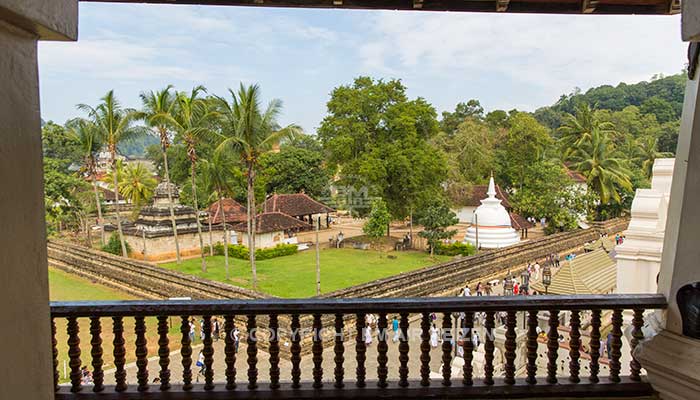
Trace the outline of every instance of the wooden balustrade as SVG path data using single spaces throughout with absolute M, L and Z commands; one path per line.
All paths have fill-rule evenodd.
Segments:
M 631 355 L 623 367 L 622 354 L 632 351 L 643 338 L 644 311 L 666 308 L 665 298 L 659 295 L 588 295 L 580 296 L 529 296 L 393 299 L 348 299 L 173 301 L 60 302 L 51 303 L 56 399 L 98 396 L 105 399 L 150 398 L 225 398 L 234 393 L 236 398 L 351 397 L 471 397 L 513 395 L 521 397 L 574 396 L 648 395 L 652 390 L 643 375 L 642 366 Z M 203 382 L 193 384 L 191 322 L 194 317 L 203 321 L 201 353 L 196 359 L 203 372 Z M 56 324 L 66 324 L 67 350 L 69 374 L 60 381 Z M 238 345 L 233 333 L 237 326 L 242 329 L 238 336 L 245 349 L 247 372 L 244 382 L 237 382 L 236 366 Z M 113 337 L 111 357 L 104 354 L 103 327 L 111 316 Z M 623 310 L 633 311 L 629 341 L 623 341 Z M 398 318 L 398 343 L 389 346 L 390 319 Z M 443 341 L 439 349 L 432 349 L 433 323 L 442 329 Z M 81 352 L 80 322 L 89 321 L 89 341 Z M 269 357 L 259 354 L 256 340 L 265 335 Z M 217 330 L 211 327 L 214 320 L 223 321 L 223 344 L 218 344 Z M 84 365 L 90 365 L 93 381 L 89 386 L 83 383 Z M 313 321 L 307 332 L 301 329 L 300 317 L 309 315 Z M 149 320 L 155 320 L 157 343 L 148 337 Z M 355 376 L 345 377 L 346 359 L 355 363 Z M 173 343 L 179 343 L 178 366 L 171 365 Z M 483 348 L 472 341 L 474 328 L 482 333 Z M 311 354 L 302 357 L 302 341 L 311 340 Z M 376 334 L 376 348 L 364 341 L 369 330 Z M 290 359 L 282 361 L 280 353 L 282 343 L 289 348 Z M 461 352 L 464 363 L 459 369 L 453 366 L 456 352 Z M 177 336 L 170 330 L 171 316 L 179 323 Z M 377 315 L 376 325 L 367 326 L 368 315 Z M 133 331 L 125 332 L 125 321 L 133 322 Z M 132 349 L 128 360 L 135 360 L 135 366 L 127 365 L 127 348 Z M 331 365 L 333 373 L 324 374 L 324 366 Z M 302 379 L 302 371 L 308 371 L 311 379 Z M 601 345 L 601 332 L 610 332 Z M 324 341 L 334 345 L 325 350 Z M 479 362 L 476 352 L 484 352 Z M 259 378 L 259 371 L 270 374 Z

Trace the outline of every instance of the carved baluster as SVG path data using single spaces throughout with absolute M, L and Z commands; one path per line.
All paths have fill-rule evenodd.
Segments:
M 504 384 L 511 385 L 515 384 L 515 360 L 516 356 L 515 352 L 516 346 L 516 335 L 515 331 L 516 319 L 516 311 L 507 311 L 506 327 L 504 348 L 505 350 L 505 375 Z
M 67 324 L 68 344 L 69 348 L 68 353 L 69 359 L 71 387 L 71 392 L 80 392 L 82 389 L 81 382 L 82 378 L 81 365 L 81 354 L 79 332 L 79 326 L 76 317 L 67 317 Z
M 192 372 L 191 368 L 192 362 L 192 351 L 190 334 L 191 328 L 191 324 L 188 316 L 181 316 L 181 332 L 182 336 L 181 343 L 181 352 L 183 371 L 183 384 L 182 391 L 189 391 L 193 388 L 192 381 Z
M 622 323 L 622 310 L 617 309 L 613 311 L 612 317 L 611 346 L 610 362 L 609 365 L 610 374 L 609 378 L 611 382 L 620 382 L 620 377 L 619 377 L 621 366 L 620 362 L 622 341 L 621 342 L 622 333 L 621 329 Z
M 442 364 L 443 362 L 442 371 L 443 378 L 442 385 L 445 386 L 451 386 L 451 372 L 452 350 L 452 345 L 449 340 L 443 340 L 442 347 Z M 446 312 L 447 313 L 443 313 L 442 330 L 444 339 L 446 333 L 450 332 L 451 335 L 452 321 L 451 314 Z
M 377 370 L 378 380 L 377 385 L 381 388 L 385 388 L 389 385 L 387 383 L 388 369 L 387 364 L 388 360 L 387 353 L 388 349 L 387 340 L 387 325 L 388 327 L 387 314 L 384 312 L 379 313 L 378 326 L 379 331 L 377 349 L 378 354 L 377 359 L 378 365 Z
M 146 331 L 145 318 L 142 316 L 135 316 L 135 330 L 136 338 L 135 343 L 136 349 L 135 349 L 137 372 L 137 379 L 138 385 L 137 390 L 140 392 L 144 392 L 149 389 L 148 380 L 148 368 L 147 370 L 148 361 L 147 356 L 148 356 L 146 336 L 145 335 Z
M 547 370 L 547 377 L 546 381 L 551 384 L 557 383 L 557 363 L 559 345 L 558 338 L 558 331 L 559 321 L 558 316 L 559 310 L 550 310 L 549 323 L 549 330 L 547 336 L 548 337 L 547 346 L 548 351 L 547 354 L 548 359 Z
M 91 348 L 92 363 L 93 371 L 93 384 L 94 382 L 93 391 L 96 392 L 102 392 L 104 389 L 103 381 L 104 382 L 102 341 L 101 334 L 101 326 L 99 317 L 90 317 Z
M 473 385 L 473 369 L 472 367 L 474 344 L 472 340 L 473 336 L 472 334 L 473 328 L 474 316 L 473 312 L 465 312 L 465 316 L 463 326 L 464 326 L 463 343 L 464 360 L 463 373 L 463 384 L 469 386 Z
M 248 332 L 247 341 L 248 385 L 248 389 L 252 390 L 257 388 L 257 379 L 258 375 L 257 362 L 257 342 L 255 333 L 257 328 L 255 315 L 250 314 L 247 318 L 247 334 Z
M 158 345 L 158 349 L 160 372 L 159 371 L 160 387 L 160 391 L 166 391 L 170 389 L 170 374 L 169 365 L 170 361 L 169 357 L 170 351 L 168 333 L 169 329 L 168 320 L 168 316 L 164 315 L 161 315 L 157 317 L 158 324 L 157 325 L 157 331 L 159 336 Z
M 301 347 L 300 343 L 301 339 L 300 324 L 299 314 L 293 314 L 291 324 L 292 333 L 291 354 L 291 358 L 292 368 L 291 372 L 292 382 L 292 388 L 300 388 L 300 383 L 301 371 L 300 367 L 301 357 Z
M 237 387 L 235 382 L 236 370 L 235 366 L 236 358 L 236 346 L 234 334 L 235 326 L 233 315 L 227 315 L 224 317 L 225 323 L 224 322 L 225 338 L 225 347 L 224 351 L 225 355 L 226 371 L 225 373 L 226 377 L 226 390 L 233 390 Z
M 204 377 L 205 379 L 204 390 L 209 391 L 214 389 L 213 378 L 214 374 L 213 367 L 213 356 L 214 350 L 213 350 L 212 327 L 212 319 L 210 315 L 203 315 L 203 333 L 204 333 L 202 354 L 204 357 Z
M 593 309 L 591 313 L 591 330 L 589 347 L 590 349 L 590 376 L 589 378 L 590 382 L 595 383 L 599 382 L 598 374 L 599 372 L 600 344 L 601 311 Z
M 51 317 L 52 346 L 53 363 L 54 375 L 54 390 L 57 391 L 60 389 L 59 382 L 58 359 L 58 354 L 56 334 L 57 334 L 56 327 L 55 319 Z
M 536 384 L 537 363 L 536 365 L 537 358 L 538 342 L 537 340 L 538 336 L 537 332 L 538 320 L 538 310 L 532 310 L 528 312 L 528 316 L 527 349 L 527 375 L 526 382 L 529 384 Z
M 344 381 L 344 369 L 343 365 L 344 361 L 344 344 L 343 329 L 344 325 L 343 314 L 335 314 L 335 343 L 334 348 L 335 358 L 334 356 L 335 368 L 334 372 L 335 378 L 334 388 L 343 388 L 344 386 L 343 379 Z
M 485 361 L 484 370 L 484 384 L 489 385 L 493 385 L 494 383 L 493 377 L 494 367 L 493 363 L 494 359 L 494 339 L 495 319 L 494 312 L 488 311 L 486 314 L 484 326 L 485 327 L 484 356 Z
M 113 344 L 113 352 L 115 368 L 115 383 L 116 381 L 115 390 L 117 392 L 122 392 L 127 389 L 126 378 L 126 372 L 124 368 L 126 355 L 125 342 L 123 335 L 124 330 L 122 317 L 113 317 L 113 331 L 114 335 Z
M 578 311 L 572 309 L 570 320 L 570 342 L 569 340 L 570 349 L 569 353 L 570 359 L 569 370 L 570 368 L 570 375 L 569 380 L 573 383 L 579 383 L 580 381 L 579 375 L 580 367 L 580 349 L 581 345 L 580 336 L 580 316 Z
M 421 367 L 420 369 L 421 379 L 420 385 L 426 387 L 430 385 L 430 353 L 431 347 L 429 342 L 430 338 L 430 314 L 427 312 L 423 312 L 421 320 L 421 353 L 420 357 Z
M 399 374 L 400 378 L 399 383 L 399 387 L 408 387 L 409 385 L 408 379 L 409 371 L 408 365 L 409 357 L 408 329 L 409 325 L 408 317 L 410 315 L 407 313 L 400 313 L 400 322 L 399 326 L 400 330 L 399 357 L 400 364 L 399 369 Z
M 364 339 L 365 317 L 365 313 L 358 313 L 356 316 L 356 326 L 357 330 L 356 343 L 356 360 L 357 364 L 356 373 L 356 386 L 362 388 L 366 386 L 365 378 L 366 376 L 365 364 L 366 356 L 366 345 Z
M 312 373 L 313 375 L 313 389 L 319 389 L 323 387 L 322 379 L 323 375 L 323 370 L 322 366 L 323 358 L 323 343 L 321 334 L 322 328 L 322 314 L 313 314 L 313 331 L 312 360 L 314 365 Z
M 638 360 L 634 356 L 634 350 L 639 343 L 644 339 L 644 335 L 642 331 L 642 327 L 644 323 L 643 316 L 644 309 L 635 309 L 632 324 L 632 337 L 630 341 L 631 351 L 633 356 L 630 365 L 630 379 L 634 381 L 640 381 L 641 365 Z
M 269 322 L 270 338 L 269 343 L 270 365 L 270 389 L 278 389 L 280 386 L 279 382 L 280 376 L 279 359 L 279 338 L 278 336 L 279 332 L 278 316 L 272 313 L 269 317 Z

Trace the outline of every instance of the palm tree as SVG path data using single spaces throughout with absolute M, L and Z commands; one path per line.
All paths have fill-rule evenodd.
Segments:
M 658 152 L 658 139 L 652 136 L 644 136 L 637 141 L 639 145 L 639 158 L 642 162 L 642 170 L 647 178 L 651 178 L 652 175 L 653 165 L 656 158 L 670 157 L 674 155 L 669 152 Z
M 562 124 L 558 130 L 560 134 L 559 142 L 562 150 L 563 161 L 572 161 L 571 157 L 576 148 L 585 142 L 590 142 L 593 130 L 597 130 L 603 132 L 609 136 L 615 136 L 616 132 L 613 124 L 609 122 L 602 122 L 597 119 L 595 114 L 595 110 L 586 103 L 582 103 L 575 106 L 575 115 L 569 114 L 565 116 Z
M 134 214 L 137 215 L 142 205 L 152 197 L 154 189 L 157 183 L 155 179 L 145 165 L 139 162 L 137 163 L 128 164 L 124 167 L 119 175 L 119 191 L 122 196 L 134 205 Z
M 171 92 L 173 86 L 169 85 L 165 88 L 156 92 L 142 92 L 140 96 L 143 105 L 143 109 L 139 116 L 145 121 L 147 125 L 156 131 L 159 137 L 163 159 L 164 171 L 164 179 L 166 183 L 169 206 L 170 217 L 175 241 L 177 265 L 181 263 L 180 250 L 170 182 L 169 168 L 167 154 L 167 150 L 170 145 L 169 129 L 166 123 L 160 116 L 164 114 L 172 115 L 176 111 L 175 107 L 177 103 L 175 95 Z
M 606 131 L 594 128 L 590 133 L 590 140 L 581 143 L 572 151 L 571 159 L 574 163 L 573 168 L 587 177 L 589 186 L 599 195 L 602 204 L 608 204 L 612 198 L 617 204 L 621 202 L 621 197 L 617 190 L 618 186 L 632 191 L 632 185 L 629 179 L 630 173 L 625 165 L 625 160 L 613 156 L 615 150 Z
M 114 91 L 110 90 L 105 96 L 101 98 L 101 103 L 95 108 L 85 104 L 79 104 L 77 108 L 88 113 L 89 117 L 93 120 L 101 137 L 102 142 L 106 144 L 109 152 L 113 171 L 117 171 L 117 147 L 120 143 L 144 134 L 144 130 L 134 125 L 137 115 L 136 111 L 131 109 L 123 109 L 114 95 Z M 113 172 L 113 185 L 115 189 L 115 208 L 118 232 L 122 251 L 122 256 L 127 257 L 128 255 L 122 228 L 119 206 L 119 196 L 117 174 Z
M 183 92 L 176 93 L 176 113 L 159 113 L 153 120 L 171 127 L 185 144 L 187 149 L 187 153 L 191 166 L 191 180 L 193 200 L 195 210 L 201 257 L 202 271 L 206 273 L 206 264 L 202 234 L 201 223 L 199 216 L 199 208 L 197 196 L 196 173 L 196 167 L 198 159 L 197 152 L 197 145 L 202 137 L 211 136 L 211 123 L 217 113 L 208 108 L 206 100 L 200 97 L 200 93 L 205 93 L 206 89 L 201 85 L 192 89 L 189 95 Z
M 218 209 L 222 216 L 224 233 L 223 237 L 226 274 L 226 279 L 230 280 L 228 247 L 229 233 L 225 213 L 222 202 L 226 193 L 231 191 L 232 171 L 232 166 L 225 154 L 219 152 L 215 152 L 210 160 L 201 160 L 202 164 L 202 175 L 208 192 L 212 193 L 212 197 L 218 202 Z
M 247 184 L 247 224 L 248 244 L 253 281 L 253 289 L 257 291 L 257 275 L 255 261 L 255 242 L 256 220 L 254 189 L 256 170 L 260 156 L 269 151 L 284 138 L 291 138 L 301 133 L 301 128 L 296 125 L 291 125 L 280 129 L 277 120 L 282 108 L 282 102 L 276 99 L 271 101 L 265 110 L 261 110 L 260 99 L 260 90 L 258 85 L 245 86 L 241 83 L 237 93 L 229 89 L 232 99 L 231 103 L 222 98 L 218 98 L 222 121 L 222 140 L 217 148 L 217 152 L 231 150 L 239 155 L 246 168 Z
M 94 123 L 84 119 L 78 118 L 67 122 L 68 135 L 79 144 L 80 150 L 83 156 L 83 169 L 92 180 L 99 226 L 101 230 L 101 246 L 105 246 L 105 236 L 100 199 L 97 182 L 96 160 L 95 156 L 102 146 L 100 135 Z

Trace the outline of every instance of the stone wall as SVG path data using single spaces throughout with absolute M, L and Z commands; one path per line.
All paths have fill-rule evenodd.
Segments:
M 145 252 L 144 251 L 144 238 L 142 237 L 125 234 L 124 237 L 129 244 L 132 250 L 130 257 L 138 260 L 155 261 L 176 260 L 175 243 L 174 236 L 163 236 L 150 238 L 146 237 Z M 178 240 L 180 248 L 180 254 L 184 257 L 200 255 L 200 246 L 198 234 L 195 232 L 178 234 Z M 223 240 L 223 231 L 213 231 L 212 238 L 214 244 Z M 203 232 L 202 237 L 205 248 L 205 252 L 208 252 L 209 240 L 210 239 L 209 232 Z

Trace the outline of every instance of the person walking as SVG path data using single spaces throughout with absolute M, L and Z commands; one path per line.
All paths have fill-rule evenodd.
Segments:
M 220 329 L 220 325 L 218 319 L 215 317 L 212 322 L 212 336 L 214 341 L 218 341 L 219 337 Z
M 478 282 L 477 286 L 476 287 L 476 295 L 478 296 L 482 296 L 483 294 L 483 287 L 482 282 Z
M 466 285 L 463 291 L 463 296 L 466 297 L 467 297 L 471 296 L 471 292 L 469 287 L 470 286 Z
M 392 329 L 394 334 L 392 340 L 392 342 L 397 342 L 399 339 L 399 322 L 395 315 L 392 320 Z
M 487 282 L 485 290 L 487 296 L 491 296 L 492 294 L 492 286 L 490 282 Z
M 364 329 L 364 338 L 365 344 L 366 346 L 370 346 L 372 343 L 372 331 L 370 326 L 366 326 Z
M 196 366 L 200 368 L 197 374 L 196 378 L 196 382 L 199 382 L 199 378 L 201 376 L 199 375 L 204 376 L 206 370 L 206 366 L 204 363 L 205 358 L 202 350 L 200 350 L 196 364 Z
M 432 348 L 437 348 L 438 346 L 438 330 L 435 324 L 433 323 L 430 329 L 430 344 Z
M 190 343 L 194 343 L 196 335 L 196 331 L 194 318 L 189 321 L 190 332 L 189 330 L 189 335 Z

